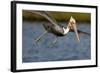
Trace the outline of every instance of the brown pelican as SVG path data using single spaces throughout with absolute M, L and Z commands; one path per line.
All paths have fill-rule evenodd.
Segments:
M 50 23 L 43 23 L 43 25 L 46 31 L 35 40 L 38 41 L 39 41 L 43 35 L 44 35 L 48 32 L 53 34 L 57 36 L 58 37 L 64 36 L 69 32 L 75 32 L 78 42 L 80 42 L 79 35 L 78 33 L 83 33 L 88 34 L 88 33 L 80 31 L 81 30 L 77 30 L 76 21 L 71 15 L 69 22 L 67 23 L 69 24 L 65 26 L 67 27 L 60 26 L 56 21 L 50 14 L 49 12 L 43 11 L 30 11 L 32 10 L 28 11 L 28 12 L 35 13 L 42 16 L 46 18 Z M 57 38 L 56 40 L 53 42 L 56 42 Z

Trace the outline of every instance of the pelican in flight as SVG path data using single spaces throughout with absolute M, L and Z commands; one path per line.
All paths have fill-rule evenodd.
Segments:
M 43 25 L 46 31 L 41 35 L 37 38 L 36 37 L 36 41 L 39 41 L 41 38 L 42 37 L 47 33 L 51 33 L 58 37 L 61 37 L 66 35 L 67 34 L 69 33 L 67 32 L 75 32 L 77 40 L 78 40 L 79 43 L 80 41 L 78 32 L 79 33 L 90 34 L 85 32 L 84 32 L 77 29 L 76 22 L 76 20 L 71 16 L 67 25 L 67 21 L 66 23 L 66 27 L 60 26 L 57 22 L 51 15 L 49 12 L 43 11 L 33 11 L 29 10 L 28 12 L 37 14 L 46 18 L 50 23 L 43 23 Z M 57 40 L 57 39 L 53 42 L 55 43 Z

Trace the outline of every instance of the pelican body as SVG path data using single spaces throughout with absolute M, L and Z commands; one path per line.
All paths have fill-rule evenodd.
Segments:
M 59 25 L 55 25 L 51 23 L 44 23 L 43 25 L 46 30 L 51 33 L 52 33 L 57 36 L 65 36 L 69 31 L 74 32 L 75 31 L 78 41 L 80 41 L 79 38 L 77 30 L 76 23 L 75 19 L 71 16 L 71 17 L 67 26 L 65 27 Z
M 60 26 L 56 25 L 56 26 L 50 23 L 43 23 L 43 25 L 46 31 L 47 31 L 54 34 L 54 35 L 59 36 L 64 36 L 65 34 L 64 35 L 64 30 L 62 26 Z M 51 28 L 51 26 L 52 26 L 52 27 Z
M 60 26 L 56 21 L 50 14 L 49 12 L 43 11 L 33 11 L 29 10 L 28 12 L 37 14 L 42 16 L 47 19 L 50 23 L 43 23 L 43 25 L 46 31 L 55 35 L 58 37 L 65 36 L 68 32 L 72 31 L 70 32 L 75 32 L 76 34 L 76 36 L 79 43 L 80 41 L 79 37 L 78 32 L 80 33 L 82 31 L 78 30 L 77 31 L 76 20 L 71 16 L 69 20 L 68 25 L 65 26 L 67 27 Z M 42 37 L 45 33 L 39 37 L 38 40 Z M 87 34 L 88 33 L 82 32 L 83 33 Z M 67 25 L 67 22 L 66 23 Z

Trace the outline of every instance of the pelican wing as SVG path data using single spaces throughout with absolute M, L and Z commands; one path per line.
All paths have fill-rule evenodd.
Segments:
M 34 13 L 40 15 L 44 17 L 53 24 L 55 25 L 59 25 L 58 24 L 55 19 L 51 16 L 49 12 L 43 11 L 35 11 L 29 10 L 26 12 Z

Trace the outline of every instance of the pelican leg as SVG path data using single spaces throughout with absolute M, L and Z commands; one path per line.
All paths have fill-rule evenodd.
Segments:
M 39 42 L 40 39 L 41 41 L 41 39 L 47 32 L 46 30 L 45 32 L 40 35 L 40 36 L 35 39 L 36 42 Z
M 57 36 L 52 43 L 53 44 L 55 44 L 57 42 L 58 38 Z
M 56 42 L 57 44 L 58 37 L 56 37 L 51 43 L 50 42 L 48 46 L 51 47 L 55 46 Z

